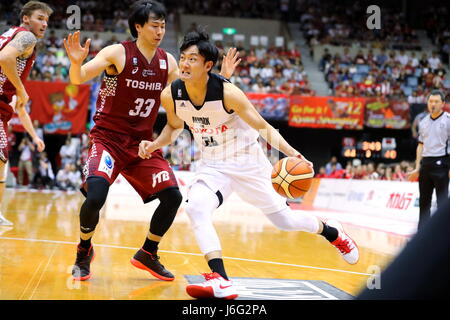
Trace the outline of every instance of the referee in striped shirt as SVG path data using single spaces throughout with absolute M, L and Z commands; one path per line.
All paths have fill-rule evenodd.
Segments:
M 420 194 L 419 205 L 420 209 L 418 229 L 422 228 L 430 216 L 430 212 L 433 190 L 436 189 L 437 204 L 438 208 L 442 207 L 448 197 L 449 174 L 450 162 L 449 155 L 450 123 L 450 114 L 443 111 L 445 100 L 445 96 L 440 90 L 433 90 L 429 95 L 427 99 L 427 107 L 430 114 L 420 121 L 418 144 L 416 154 L 416 169 L 408 173 L 408 180 L 414 180 L 419 178 L 419 190 Z

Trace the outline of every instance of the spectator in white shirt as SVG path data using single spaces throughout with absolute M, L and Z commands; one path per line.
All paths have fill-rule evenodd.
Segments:
M 396 60 L 398 61 L 404 66 L 408 63 L 409 59 L 408 55 L 403 51 L 405 50 L 401 50 L 399 54 L 396 56 Z
M 416 56 L 415 52 L 412 52 L 411 59 L 410 57 L 411 65 L 415 68 L 419 65 L 419 61 Z
M 79 172 L 74 164 L 71 164 L 70 169 L 70 171 L 68 177 L 70 185 L 69 189 L 70 188 L 72 188 L 75 190 L 79 189 L 80 186 L 82 182 L 80 170 Z
M 77 185 L 73 183 L 78 182 L 72 168 L 74 165 L 69 163 L 65 163 L 67 164 L 63 168 L 58 171 L 56 178 L 56 184 L 58 188 L 65 191 L 70 189 L 75 190 L 75 189 Z M 81 184 L 81 177 L 80 175 L 80 181 L 79 181 Z
M 33 152 L 35 148 L 33 144 L 28 137 L 24 137 L 19 145 L 18 150 L 21 152 L 18 164 L 18 180 L 20 186 L 23 186 L 24 178 L 24 171 L 28 172 L 27 173 L 28 179 L 30 183 L 33 179 L 33 167 L 32 163 L 33 157 Z
M 76 159 L 76 148 L 75 144 L 72 143 L 72 140 L 70 136 L 67 137 L 65 145 L 62 146 L 59 153 L 61 157 L 61 167 L 63 167 L 68 163 L 75 163 Z
M 436 52 L 433 52 L 432 56 L 428 59 L 428 62 L 431 67 L 432 71 L 433 70 L 437 69 L 439 65 L 441 62 L 440 58 L 438 57 Z
M 100 38 L 98 33 L 95 33 L 91 42 L 91 47 L 93 51 L 100 51 L 103 47 L 104 42 L 102 38 Z

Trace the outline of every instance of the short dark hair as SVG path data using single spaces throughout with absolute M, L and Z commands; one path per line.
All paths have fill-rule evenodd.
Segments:
M 208 33 L 200 28 L 199 28 L 186 34 L 180 47 L 180 53 L 181 53 L 192 45 L 196 45 L 199 51 L 199 54 L 205 58 L 205 62 L 212 61 L 213 65 L 209 72 L 210 72 L 218 60 L 219 52 L 216 46 L 209 41 L 209 37 Z
M 446 95 L 440 90 L 435 90 L 437 89 L 433 90 L 428 94 L 426 101 L 428 102 L 429 98 L 433 95 L 433 96 L 438 95 L 440 96 L 442 101 L 445 102 Z
M 150 14 L 153 14 L 157 20 L 165 20 L 167 15 L 166 9 L 164 5 L 156 1 L 150 0 L 140 0 L 132 5 L 130 10 L 130 14 L 128 20 L 129 27 L 131 35 L 137 39 L 138 33 L 136 29 L 135 24 L 144 25 L 148 22 Z
M 20 20 L 22 23 L 22 19 L 25 15 L 26 16 L 30 17 L 34 12 L 35 11 L 40 10 L 44 11 L 49 17 L 53 12 L 53 11 L 49 5 L 45 3 L 38 1 L 28 1 L 22 8 L 20 12 Z

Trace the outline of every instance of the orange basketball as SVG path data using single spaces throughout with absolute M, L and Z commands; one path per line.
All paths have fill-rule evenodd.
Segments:
M 310 188 L 314 174 L 313 168 L 309 167 L 305 161 L 295 157 L 285 157 L 277 162 L 273 167 L 271 178 L 273 187 L 274 187 L 275 191 L 284 197 L 291 199 L 299 198 L 305 194 Z

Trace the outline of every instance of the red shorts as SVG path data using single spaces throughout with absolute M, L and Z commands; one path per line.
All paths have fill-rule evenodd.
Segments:
M 163 157 L 161 150 L 153 151 L 151 159 L 143 159 L 138 156 L 138 149 L 140 141 L 133 137 L 101 128 L 94 127 L 91 132 L 90 136 L 91 140 L 91 145 L 89 150 L 88 159 L 83 171 L 84 179 L 81 189 L 82 193 L 86 195 L 86 179 L 92 176 L 100 176 L 106 179 L 111 185 L 120 173 L 133 187 L 141 197 L 145 203 L 155 199 L 158 192 L 171 187 L 178 187 L 176 178 L 169 164 Z

